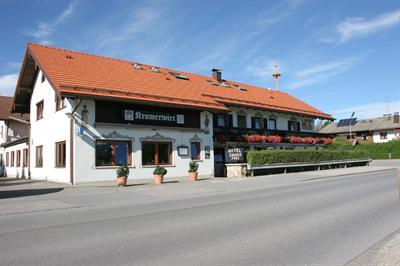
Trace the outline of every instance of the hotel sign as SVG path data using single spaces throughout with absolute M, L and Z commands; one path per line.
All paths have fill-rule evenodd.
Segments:
M 235 163 L 244 162 L 244 149 L 242 148 L 236 147 L 238 148 L 229 148 L 225 149 L 225 162 L 230 163 Z
M 172 113 L 162 112 L 143 110 L 124 110 L 124 113 L 123 113 L 125 121 L 134 123 L 136 122 L 140 123 L 141 122 L 145 122 L 155 124 L 163 124 L 167 123 L 169 124 L 184 125 L 185 123 L 185 115 L 183 114 L 176 114 Z

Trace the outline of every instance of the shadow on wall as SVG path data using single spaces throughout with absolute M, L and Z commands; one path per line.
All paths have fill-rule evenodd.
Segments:
M 63 188 L 47 188 L 43 189 L 30 189 L 16 190 L 0 191 L 0 199 L 11 198 L 23 197 L 30 196 L 35 196 L 59 192 L 63 190 Z

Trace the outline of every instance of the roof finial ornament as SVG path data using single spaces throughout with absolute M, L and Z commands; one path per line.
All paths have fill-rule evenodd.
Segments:
M 275 65 L 275 70 L 272 75 L 274 78 L 276 82 L 276 91 L 278 91 L 278 81 L 281 75 L 278 70 L 278 65 Z

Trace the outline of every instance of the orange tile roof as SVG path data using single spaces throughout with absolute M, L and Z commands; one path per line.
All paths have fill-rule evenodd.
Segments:
M 328 119 L 332 119 L 333 117 L 285 93 L 231 81 L 225 81 L 228 87 L 220 85 L 215 86 L 215 81 L 210 77 L 159 67 L 160 73 L 151 72 L 151 66 L 141 63 L 142 69 L 140 70 L 133 67 L 134 62 L 89 54 L 34 44 L 28 44 L 28 51 L 45 73 L 50 82 L 59 93 L 64 94 L 103 97 L 111 97 L 117 99 L 135 100 L 147 102 L 155 102 L 218 110 L 228 110 L 225 104 L 235 105 L 287 112 Z M 177 72 L 187 76 L 190 80 L 177 79 L 168 72 Z M 247 91 L 240 90 L 237 85 L 247 89 Z

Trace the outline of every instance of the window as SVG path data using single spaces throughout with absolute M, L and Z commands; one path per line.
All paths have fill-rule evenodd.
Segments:
M 217 114 L 217 126 L 220 127 L 225 127 L 226 125 L 226 118 L 225 114 Z
M 23 151 L 23 167 L 27 167 L 28 165 L 28 159 L 29 155 L 28 150 L 26 147 Z
M 62 96 L 60 97 L 56 95 L 56 111 L 58 111 L 64 108 L 65 106 L 65 97 Z
M 15 166 L 14 165 L 15 160 L 14 162 L 15 159 L 15 155 L 14 151 L 11 151 L 11 167 Z
M 262 129 L 262 118 L 260 117 L 252 117 L 252 128 L 257 129 Z
M 288 121 L 288 130 L 291 131 L 300 131 L 300 123 L 296 121 Z
M 170 142 L 142 142 L 142 165 L 171 165 L 172 163 L 172 143 Z
M 194 160 L 200 160 L 200 142 L 191 142 L 191 159 Z
M 271 130 L 276 130 L 277 128 L 276 123 L 276 119 L 269 119 L 268 122 L 268 129 Z
M 9 167 L 9 152 L 7 152 L 6 155 L 6 167 Z
M 3 154 L 0 154 L 0 167 L 3 167 Z
M 56 146 L 55 149 L 56 154 L 55 155 L 56 161 L 55 163 L 56 167 L 63 168 L 66 166 L 66 142 L 64 141 L 60 142 L 58 142 L 54 145 Z
M 96 166 L 110 166 L 131 165 L 132 163 L 132 156 L 131 158 L 132 148 L 131 141 L 119 140 L 96 140 Z
M 3 138 L 3 126 L 1 126 L 0 129 L 0 138 Z
M 43 112 L 44 104 L 43 100 L 41 101 L 40 102 L 36 104 L 37 110 L 36 109 L 37 115 L 36 119 L 39 120 L 43 118 Z
M 178 79 L 188 80 L 190 79 L 186 76 L 180 73 L 176 72 L 169 72 L 171 75 Z
M 247 128 L 246 121 L 246 116 L 244 115 L 237 115 L 238 128 Z
M 36 167 L 39 167 L 37 168 L 43 167 L 43 146 L 36 146 Z
M 17 156 L 16 161 L 16 166 L 19 167 L 21 166 L 21 152 L 19 149 L 16 154 L 16 158 Z
M 380 132 L 380 139 L 387 139 L 387 132 Z

